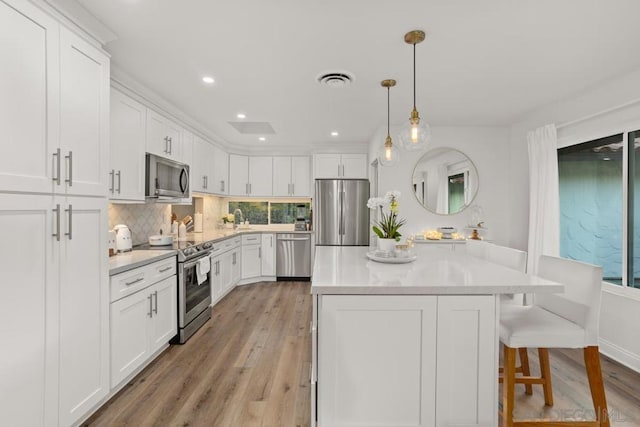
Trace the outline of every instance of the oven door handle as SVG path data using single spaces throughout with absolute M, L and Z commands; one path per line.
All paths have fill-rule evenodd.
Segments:
M 185 262 L 183 266 L 184 269 L 190 268 L 196 265 L 201 258 L 208 257 L 210 254 L 210 252 L 205 252 L 207 253 L 203 253 L 203 255 L 195 259 L 191 260 L 188 261 L 190 262 Z

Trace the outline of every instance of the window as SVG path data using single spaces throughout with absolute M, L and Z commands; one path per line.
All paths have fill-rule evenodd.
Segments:
M 558 150 L 560 205 L 560 256 L 603 266 L 603 280 L 615 284 L 640 288 L 640 228 L 635 227 L 635 212 L 640 212 L 640 196 L 636 196 L 640 185 L 640 171 L 635 166 L 640 160 L 640 132 L 632 132 L 625 134 L 619 134 L 564 148 Z
M 305 202 L 301 203 L 291 202 L 245 201 L 229 201 L 229 213 L 234 213 L 235 209 L 241 209 L 245 220 L 247 220 L 252 224 L 294 224 L 298 216 L 305 219 L 305 221 L 309 221 L 310 217 L 310 202 Z

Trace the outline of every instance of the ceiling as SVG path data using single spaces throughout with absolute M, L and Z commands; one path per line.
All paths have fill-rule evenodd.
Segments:
M 87 10 L 118 36 L 106 45 L 115 65 L 178 107 L 227 144 L 244 148 L 275 147 L 317 148 L 327 144 L 367 144 L 377 130 L 386 124 L 386 90 L 380 86 L 381 79 L 395 78 L 399 84 L 391 90 L 391 125 L 405 123 L 412 107 L 412 48 L 402 38 L 408 30 L 423 29 L 428 38 L 417 46 L 417 106 L 422 118 L 433 125 L 465 125 L 502 126 L 511 124 L 528 111 L 571 96 L 601 82 L 640 68 L 639 0 L 501 0 L 479 1 L 453 0 L 400 0 L 389 2 L 366 0 L 255 0 L 233 1 L 190 0 L 78 0 Z M 260 143 L 257 134 L 241 134 L 230 124 L 241 111 L 249 122 L 268 122 L 275 132 Z M 349 71 L 355 78 L 351 86 L 337 89 L 318 84 L 315 79 L 322 71 Z M 213 86 L 201 82 L 204 75 L 215 77 Z

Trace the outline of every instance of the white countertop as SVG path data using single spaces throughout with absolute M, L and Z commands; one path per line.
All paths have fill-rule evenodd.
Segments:
M 248 229 L 241 229 L 237 230 L 227 229 L 222 229 L 211 231 L 207 231 L 200 233 L 191 232 L 187 234 L 187 240 L 192 240 L 196 243 L 200 243 L 209 241 L 213 241 L 213 242 L 244 234 L 312 234 L 314 231 L 272 230 L 250 228 Z
M 534 276 L 529 275 L 459 252 L 446 251 L 423 245 L 412 248 L 417 255 L 416 261 L 405 264 L 389 264 L 372 261 L 365 256 L 370 247 L 317 246 L 312 281 L 312 294 L 332 294 L 439 295 L 460 295 L 545 292 L 558 293 L 563 291 L 563 285 Z
M 153 249 L 155 250 L 135 250 L 118 254 L 109 258 L 109 274 L 110 276 L 157 261 L 177 255 L 177 251 L 172 249 L 162 250 Z

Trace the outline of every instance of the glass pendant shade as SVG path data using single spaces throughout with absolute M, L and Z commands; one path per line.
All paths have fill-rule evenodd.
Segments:
M 429 125 L 421 120 L 419 123 L 413 123 L 409 122 L 402 128 L 398 139 L 400 144 L 404 149 L 409 151 L 426 149 L 427 145 L 431 138 L 431 131 Z
M 393 166 L 399 163 L 400 157 L 399 151 L 396 146 L 391 143 L 391 139 L 389 136 L 386 143 L 379 148 L 377 157 L 380 165 L 385 166 Z

